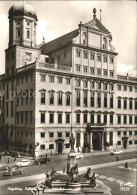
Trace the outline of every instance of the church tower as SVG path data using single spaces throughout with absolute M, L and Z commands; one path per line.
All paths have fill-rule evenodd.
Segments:
M 32 5 L 25 1 L 19 1 L 10 8 L 9 11 L 9 47 L 16 44 L 17 45 L 27 46 L 32 47 L 36 47 L 36 34 L 37 20 L 37 15 L 36 11 Z

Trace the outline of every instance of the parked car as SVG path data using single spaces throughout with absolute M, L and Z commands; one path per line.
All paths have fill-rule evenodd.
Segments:
M 109 153 L 112 155 L 119 154 L 123 153 L 123 151 L 121 150 L 114 149 L 116 150 L 113 150 Z
M 13 167 L 15 168 L 9 168 L 4 174 L 4 176 L 10 176 L 15 175 L 19 175 L 24 173 L 25 172 L 17 167 Z
M 68 159 L 70 156 L 75 156 L 75 159 L 78 159 L 83 158 L 83 154 L 81 153 L 71 153 L 68 155 Z
M 42 164 L 50 162 L 51 158 L 47 158 L 44 156 L 42 157 L 37 157 L 39 158 L 35 159 L 34 164 Z
M 30 166 L 31 164 L 32 163 L 28 160 L 25 159 L 21 160 L 21 161 L 16 163 L 15 165 L 18 167 Z
M 9 167 L 5 164 L 0 164 L 0 171 L 3 170 L 7 170 L 8 168 Z

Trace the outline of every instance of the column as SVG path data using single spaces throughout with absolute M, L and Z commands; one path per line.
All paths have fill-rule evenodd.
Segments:
M 84 133 L 85 132 L 81 131 L 80 138 L 80 142 L 81 144 L 80 145 L 82 149 L 84 145 Z
M 101 148 L 103 152 L 104 150 L 104 132 L 102 132 L 102 143 L 101 141 L 102 145 Z

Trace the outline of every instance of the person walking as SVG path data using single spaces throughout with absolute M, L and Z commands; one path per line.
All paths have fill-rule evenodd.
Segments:
M 119 162 L 119 157 L 117 155 L 117 162 Z
M 129 170 L 128 167 L 128 162 L 126 162 L 125 165 L 125 170 Z
M 7 164 L 10 164 L 10 159 L 8 158 Z

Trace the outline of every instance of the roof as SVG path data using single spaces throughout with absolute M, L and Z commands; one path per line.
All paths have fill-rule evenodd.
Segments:
M 78 29 L 75 30 L 70 32 L 58 38 L 47 43 L 42 44 L 42 46 L 40 46 L 40 48 L 42 52 L 42 54 L 47 54 L 53 51 L 54 50 L 55 50 L 67 45 L 67 44 L 71 42 L 71 40 L 77 36 L 78 34 Z

